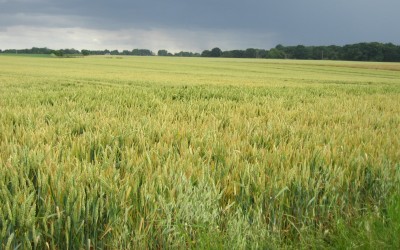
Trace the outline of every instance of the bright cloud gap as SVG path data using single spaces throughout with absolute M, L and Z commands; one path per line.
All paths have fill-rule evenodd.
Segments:
M 240 39 L 243 33 L 232 30 L 208 30 L 194 31 L 178 29 L 139 29 L 107 30 L 98 30 L 82 28 L 67 28 L 35 27 L 25 26 L 19 25 L 0 30 L 0 36 L 3 48 L 14 48 L 21 49 L 33 47 L 45 47 L 57 49 L 69 48 L 99 50 L 107 49 L 130 50 L 137 48 L 144 48 L 156 51 L 160 49 L 165 49 L 172 52 L 186 51 L 201 52 L 202 50 L 214 47 L 220 47 L 227 50 L 232 49 L 243 49 L 251 47 L 258 48 L 270 48 L 276 45 L 276 34 L 264 34 L 262 35 L 249 33 L 245 36 L 251 36 L 254 38 L 252 43 L 247 43 Z

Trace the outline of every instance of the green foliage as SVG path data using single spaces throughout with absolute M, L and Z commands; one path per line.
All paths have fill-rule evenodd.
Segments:
M 81 54 L 84 56 L 86 56 L 90 55 L 90 51 L 88 50 L 81 50 Z
M 210 52 L 209 50 L 204 50 L 201 54 L 202 57 L 221 57 L 222 53 L 221 49 L 217 47 L 213 48 Z
M 174 53 L 174 56 L 185 57 L 199 57 L 200 55 L 201 54 L 190 52 L 181 51 L 177 53 Z M 167 54 L 170 56 L 172 56 L 172 54 L 170 53 Z
M 360 61 L 397 62 L 400 61 L 400 46 L 397 46 L 390 43 L 386 44 L 373 42 L 371 43 L 361 43 L 342 46 L 305 46 L 301 45 L 295 46 L 286 46 L 278 45 L 275 49 L 285 54 L 286 58 L 295 59 L 320 59 L 337 60 Z M 270 55 L 272 48 L 269 53 L 269 58 L 279 58 L 279 57 Z
M 285 57 L 285 53 L 282 51 L 275 48 L 274 48 L 270 50 L 267 55 L 267 58 L 276 59 L 284 59 Z
M 201 54 L 202 57 L 211 57 L 211 52 L 208 50 L 204 50 Z
M 222 53 L 221 49 L 220 49 L 216 47 L 217 48 L 213 48 L 210 52 L 210 57 L 219 57 L 223 54 Z
M 56 55 L 54 56 L 62 57 L 64 54 L 65 53 L 61 50 L 54 50 L 56 51 L 52 51 L 52 54 Z
M 166 50 L 159 50 L 157 54 L 159 56 L 167 56 L 168 55 L 168 51 Z
M 132 51 L 131 55 L 140 56 L 153 56 L 153 52 L 147 49 L 136 49 L 132 50 Z
M 292 46 L 284 46 L 280 44 L 270 50 L 250 48 L 242 50 L 221 51 L 218 47 L 211 50 L 204 50 L 201 54 L 187 51 L 182 51 L 173 54 L 165 50 L 159 50 L 157 55 L 162 56 L 197 57 L 215 57 L 238 58 L 260 58 L 289 59 L 340 60 L 357 61 L 400 62 L 400 46 L 389 43 L 384 44 L 376 42 L 370 43 L 361 43 L 342 46 L 306 46 L 302 45 Z M 34 48 L 21 50 L 9 49 L 2 51 L 0 49 L 0 53 L 11 54 L 49 54 L 53 53 L 59 56 L 68 55 L 76 55 L 81 53 L 77 50 L 73 49 L 66 49 L 55 51 L 45 48 Z M 135 49 L 131 51 L 127 50 L 120 51 L 116 50 L 111 51 L 107 50 L 102 51 L 86 50 L 81 51 L 82 55 L 118 55 L 153 56 L 153 52 L 147 49 Z

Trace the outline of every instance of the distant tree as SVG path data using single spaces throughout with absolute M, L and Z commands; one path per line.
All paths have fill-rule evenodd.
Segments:
M 159 50 L 157 54 L 159 56 L 168 56 L 168 51 L 166 50 Z
M 56 55 L 56 56 L 60 57 L 64 56 L 64 54 L 63 50 L 55 50 L 51 52 L 53 53 L 52 54 Z
M 232 51 L 223 51 L 221 57 L 230 58 L 234 57 L 233 56 Z
M 221 57 L 222 54 L 222 50 L 220 48 L 216 47 L 217 48 L 213 48 L 210 53 L 210 56 L 213 57 Z
M 106 54 L 105 51 L 101 50 L 86 50 L 88 51 L 90 55 L 104 55 Z M 83 55 L 83 50 L 81 52 Z
M 250 48 L 246 49 L 245 53 L 245 57 L 248 58 L 257 58 L 257 52 L 259 52 L 255 49 L 253 48 Z
M 112 55 L 119 55 L 119 51 L 117 50 L 113 50 L 109 53 Z
M 82 51 L 81 49 L 81 53 L 83 56 L 87 56 L 90 55 L 90 51 L 85 49 L 83 49 Z
M 233 58 L 244 58 L 245 56 L 245 51 L 241 50 L 232 50 L 231 53 Z
M 384 60 L 384 56 L 383 52 L 384 44 L 376 42 L 371 42 L 373 43 L 364 44 L 363 49 L 364 52 L 367 56 L 367 60 L 372 61 L 382 61 Z
M 277 59 L 281 59 L 285 58 L 285 53 L 283 51 L 276 48 L 274 48 L 270 50 L 269 51 L 267 54 L 267 58 Z
M 62 54 L 70 54 L 68 55 L 76 54 L 80 54 L 80 51 L 73 48 L 69 49 L 64 49 L 60 50 L 64 53 Z
M 51 50 L 47 48 L 42 48 L 32 47 L 31 49 L 27 49 L 21 50 L 21 53 L 30 54 L 50 54 L 51 52 Z
M 283 46 L 282 44 L 278 44 L 275 48 L 270 50 L 270 56 L 267 57 L 272 58 L 288 58 L 290 53 L 290 48 L 288 47 Z
M 201 53 L 201 57 L 210 57 L 211 56 L 211 52 L 209 50 L 205 50 Z
M 293 50 L 293 57 L 296 59 L 308 59 L 308 52 L 307 48 L 303 45 L 300 45 L 296 46 Z
M 17 52 L 17 50 L 13 49 L 7 49 L 3 51 L 3 53 L 12 54 L 16 54 Z
M 139 49 L 133 49 L 132 51 L 132 55 L 139 56 L 140 54 L 140 53 Z
M 196 56 L 196 54 L 192 52 L 182 51 L 179 52 L 174 54 L 174 56 L 187 57 L 192 57 Z
M 309 47 L 309 59 L 318 60 L 322 59 L 323 58 L 324 48 L 320 46 L 321 47 L 316 47 L 312 46 L 314 47 Z
M 152 56 L 153 54 L 153 52 L 147 49 L 136 49 L 132 50 L 132 55 L 139 56 Z
M 258 52 L 258 57 L 261 58 L 266 58 L 267 56 L 268 51 L 264 49 L 259 49 Z
M 243 50 L 239 50 L 223 51 L 221 57 L 234 58 L 265 58 L 267 53 L 267 51 L 262 49 L 258 49 L 248 48 L 250 49 Z
M 397 46 L 391 43 L 385 44 L 382 51 L 383 57 L 383 61 L 390 62 L 399 62 L 400 60 L 400 46 Z
M 344 45 L 341 51 L 341 56 L 340 54 L 341 59 L 346 60 L 352 61 L 363 60 L 362 52 L 358 46 L 350 45 Z
M 324 59 L 334 60 L 338 60 L 340 59 L 340 55 L 342 47 L 333 45 L 325 47 L 323 47 L 324 51 Z

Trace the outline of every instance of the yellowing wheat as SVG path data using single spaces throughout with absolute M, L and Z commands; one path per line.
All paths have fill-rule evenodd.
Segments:
M 395 64 L 267 60 L 184 58 L 156 58 L 125 57 L 121 60 L 99 57 L 64 59 L 0 56 L 0 248 L 129 248 L 235 248 L 338 247 L 357 239 L 345 238 L 345 228 L 358 230 L 371 220 L 382 222 L 387 231 L 394 232 L 396 206 L 393 202 L 399 193 L 400 173 L 400 72 Z M 386 233 L 386 241 L 358 238 L 372 248 L 397 241 Z

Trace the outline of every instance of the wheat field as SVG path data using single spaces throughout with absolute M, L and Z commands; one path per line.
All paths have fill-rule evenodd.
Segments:
M 147 57 L 110 57 L 60 58 L 0 56 L 0 249 L 243 249 L 332 248 L 400 248 L 400 64 L 312 61 Z

